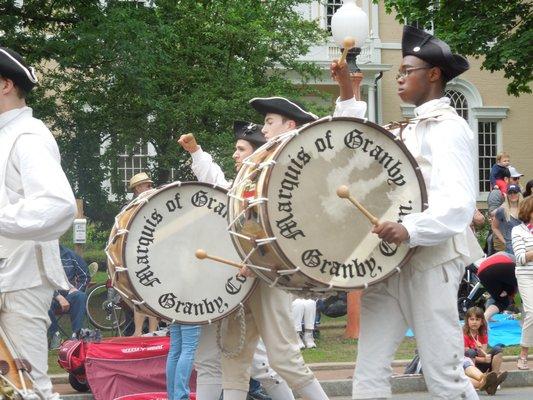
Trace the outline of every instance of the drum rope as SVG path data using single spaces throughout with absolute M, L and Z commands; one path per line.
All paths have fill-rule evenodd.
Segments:
M 281 276 L 292 275 L 301 271 L 301 268 L 299 267 L 297 267 L 293 269 L 282 270 L 278 270 L 277 273 L 278 274 Z
M 228 228 L 228 232 L 232 235 L 239 237 L 243 239 L 251 241 L 252 239 L 251 237 L 238 233 L 234 231 L 230 230 L 229 226 Z
M 231 221 L 228 225 L 228 229 L 229 228 L 234 225 L 239 218 L 245 214 L 247 210 L 245 209 L 240 213 L 238 214 L 236 218 Z
M 239 342 L 234 350 L 229 350 L 225 349 L 222 343 L 221 332 L 221 322 L 219 322 L 217 326 L 216 337 L 217 344 L 223 355 L 227 358 L 235 358 L 242 352 L 245 343 L 246 329 L 245 312 L 244 307 L 241 303 L 239 310 L 235 313 L 237 314 L 232 318 L 239 319 L 239 325 L 240 329 Z
M 255 239 L 255 241 L 258 245 L 259 246 L 270 243 L 271 242 L 275 241 L 278 239 L 275 237 L 267 237 L 265 238 L 259 239 Z

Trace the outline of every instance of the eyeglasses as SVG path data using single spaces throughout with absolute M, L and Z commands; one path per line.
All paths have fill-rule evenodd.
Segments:
M 422 66 L 424 67 L 419 67 L 407 68 L 403 71 L 398 71 L 398 73 L 396 76 L 396 80 L 403 79 L 404 79 L 412 72 L 418 70 L 425 69 L 429 69 L 434 68 L 431 66 Z

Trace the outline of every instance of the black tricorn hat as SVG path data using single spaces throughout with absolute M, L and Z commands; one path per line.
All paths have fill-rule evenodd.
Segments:
M 14 82 L 14 84 L 22 89 L 26 92 L 30 92 L 37 82 L 37 79 L 33 68 L 28 66 L 23 59 L 17 52 L 5 47 L 0 47 L 0 75 L 5 78 L 10 79 Z
M 424 31 L 414 27 L 406 25 L 403 30 L 402 45 L 402 56 L 412 55 L 421 59 L 432 65 L 440 68 L 446 81 L 450 80 L 471 68 L 466 58 L 458 54 L 453 54 L 448 44 L 443 41 Z
M 301 105 L 294 101 L 281 97 L 270 97 L 268 98 L 254 98 L 249 101 L 249 103 L 255 110 L 264 115 L 269 113 L 278 114 L 284 117 L 295 121 L 298 125 L 314 121 L 319 118 L 314 114 L 305 110 Z
M 249 122 L 241 121 L 234 121 L 234 132 L 236 140 L 245 140 L 251 143 L 254 148 L 257 148 L 266 143 L 266 139 L 262 133 L 263 126 Z

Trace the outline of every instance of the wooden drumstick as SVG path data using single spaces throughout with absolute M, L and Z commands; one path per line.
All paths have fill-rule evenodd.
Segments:
M 338 187 L 337 192 L 338 197 L 347 199 L 367 217 L 372 224 L 376 226 L 379 224 L 379 220 L 372 214 L 350 194 L 348 186 L 342 185 Z
M 356 40 L 352 37 L 346 37 L 343 41 L 343 51 L 341 56 L 337 64 L 341 64 L 345 62 L 348 51 L 354 47 L 355 47 Z
M 237 268 L 241 269 L 244 265 L 219 257 L 215 256 L 211 256 L 207 254 L 205 250 L 201 249 L 197 249 L 195 253 L 195 254 L 197 258 L 202 260 L 207 258 L 208 259 L 232 266 L 236 268 Z

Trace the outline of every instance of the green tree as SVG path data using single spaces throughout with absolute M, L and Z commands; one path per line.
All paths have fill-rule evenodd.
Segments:
M 43 0 L 25 1 L 22 8 L 18 8 L 10 0 L 0 3 L 0 20 L 2 44 L 20 51 L 34 64 L 39 64 L 43 73 L 41 85 L 30 101 L 39 117 L 44 118 L 59 135 L 64 165 L 78 195 L 86 200 L 88 215 L 105 221 L 117 210 L 107 204 L 107 194 L 101 190 L 101 182 L 109 177 L 120 194 L 121 186 L 115 173 L 118 154 L 143 142 L 152 144 L 157 152 L 152 164 L 154 179 L 160 183 L 169 181 L 171 168 L 175 168 L 177 177 L 183 180 L 191 178 L 187 162 L 190 158 L 175 143 L 180 134 L 194 131 L 203 148 L 215 154 L 225 170 L 231 174 L 232 124 L 233 119 L 259 119 L 246 103 L 251 97 L 277 95 L 298 96 L 306 93 L 305 85 L 294 85 L 287 74 L 298 74 L 304 82 L 315 77 L 319 70 L 314 65 L 296 60 L 308 51 L 310 45 L 321 41 L 325 36 L 313 21 L 303 20 L 294 7 L 311 0 L 157 0 L 154 7 L 147 7 L 137 1 L 63 0 Z
M 395 11 L 397 15 L 396 19 L 402 23 L 415 21 L 427 27 L 434 26 L 435 33 L 446 41 L 456 50 L 462 54 L 477 57 L 483 57 L 482 68 L 492 72 L 503 70 L 505 78 L 510 80 L 507 89 L 507 93 L 518 96 L 522 93 L 531 93 L 530 83 L 532 79 L 533 63 L 533 3 L 529 0 L 469 0 L 384 0 L 387 12 Z

